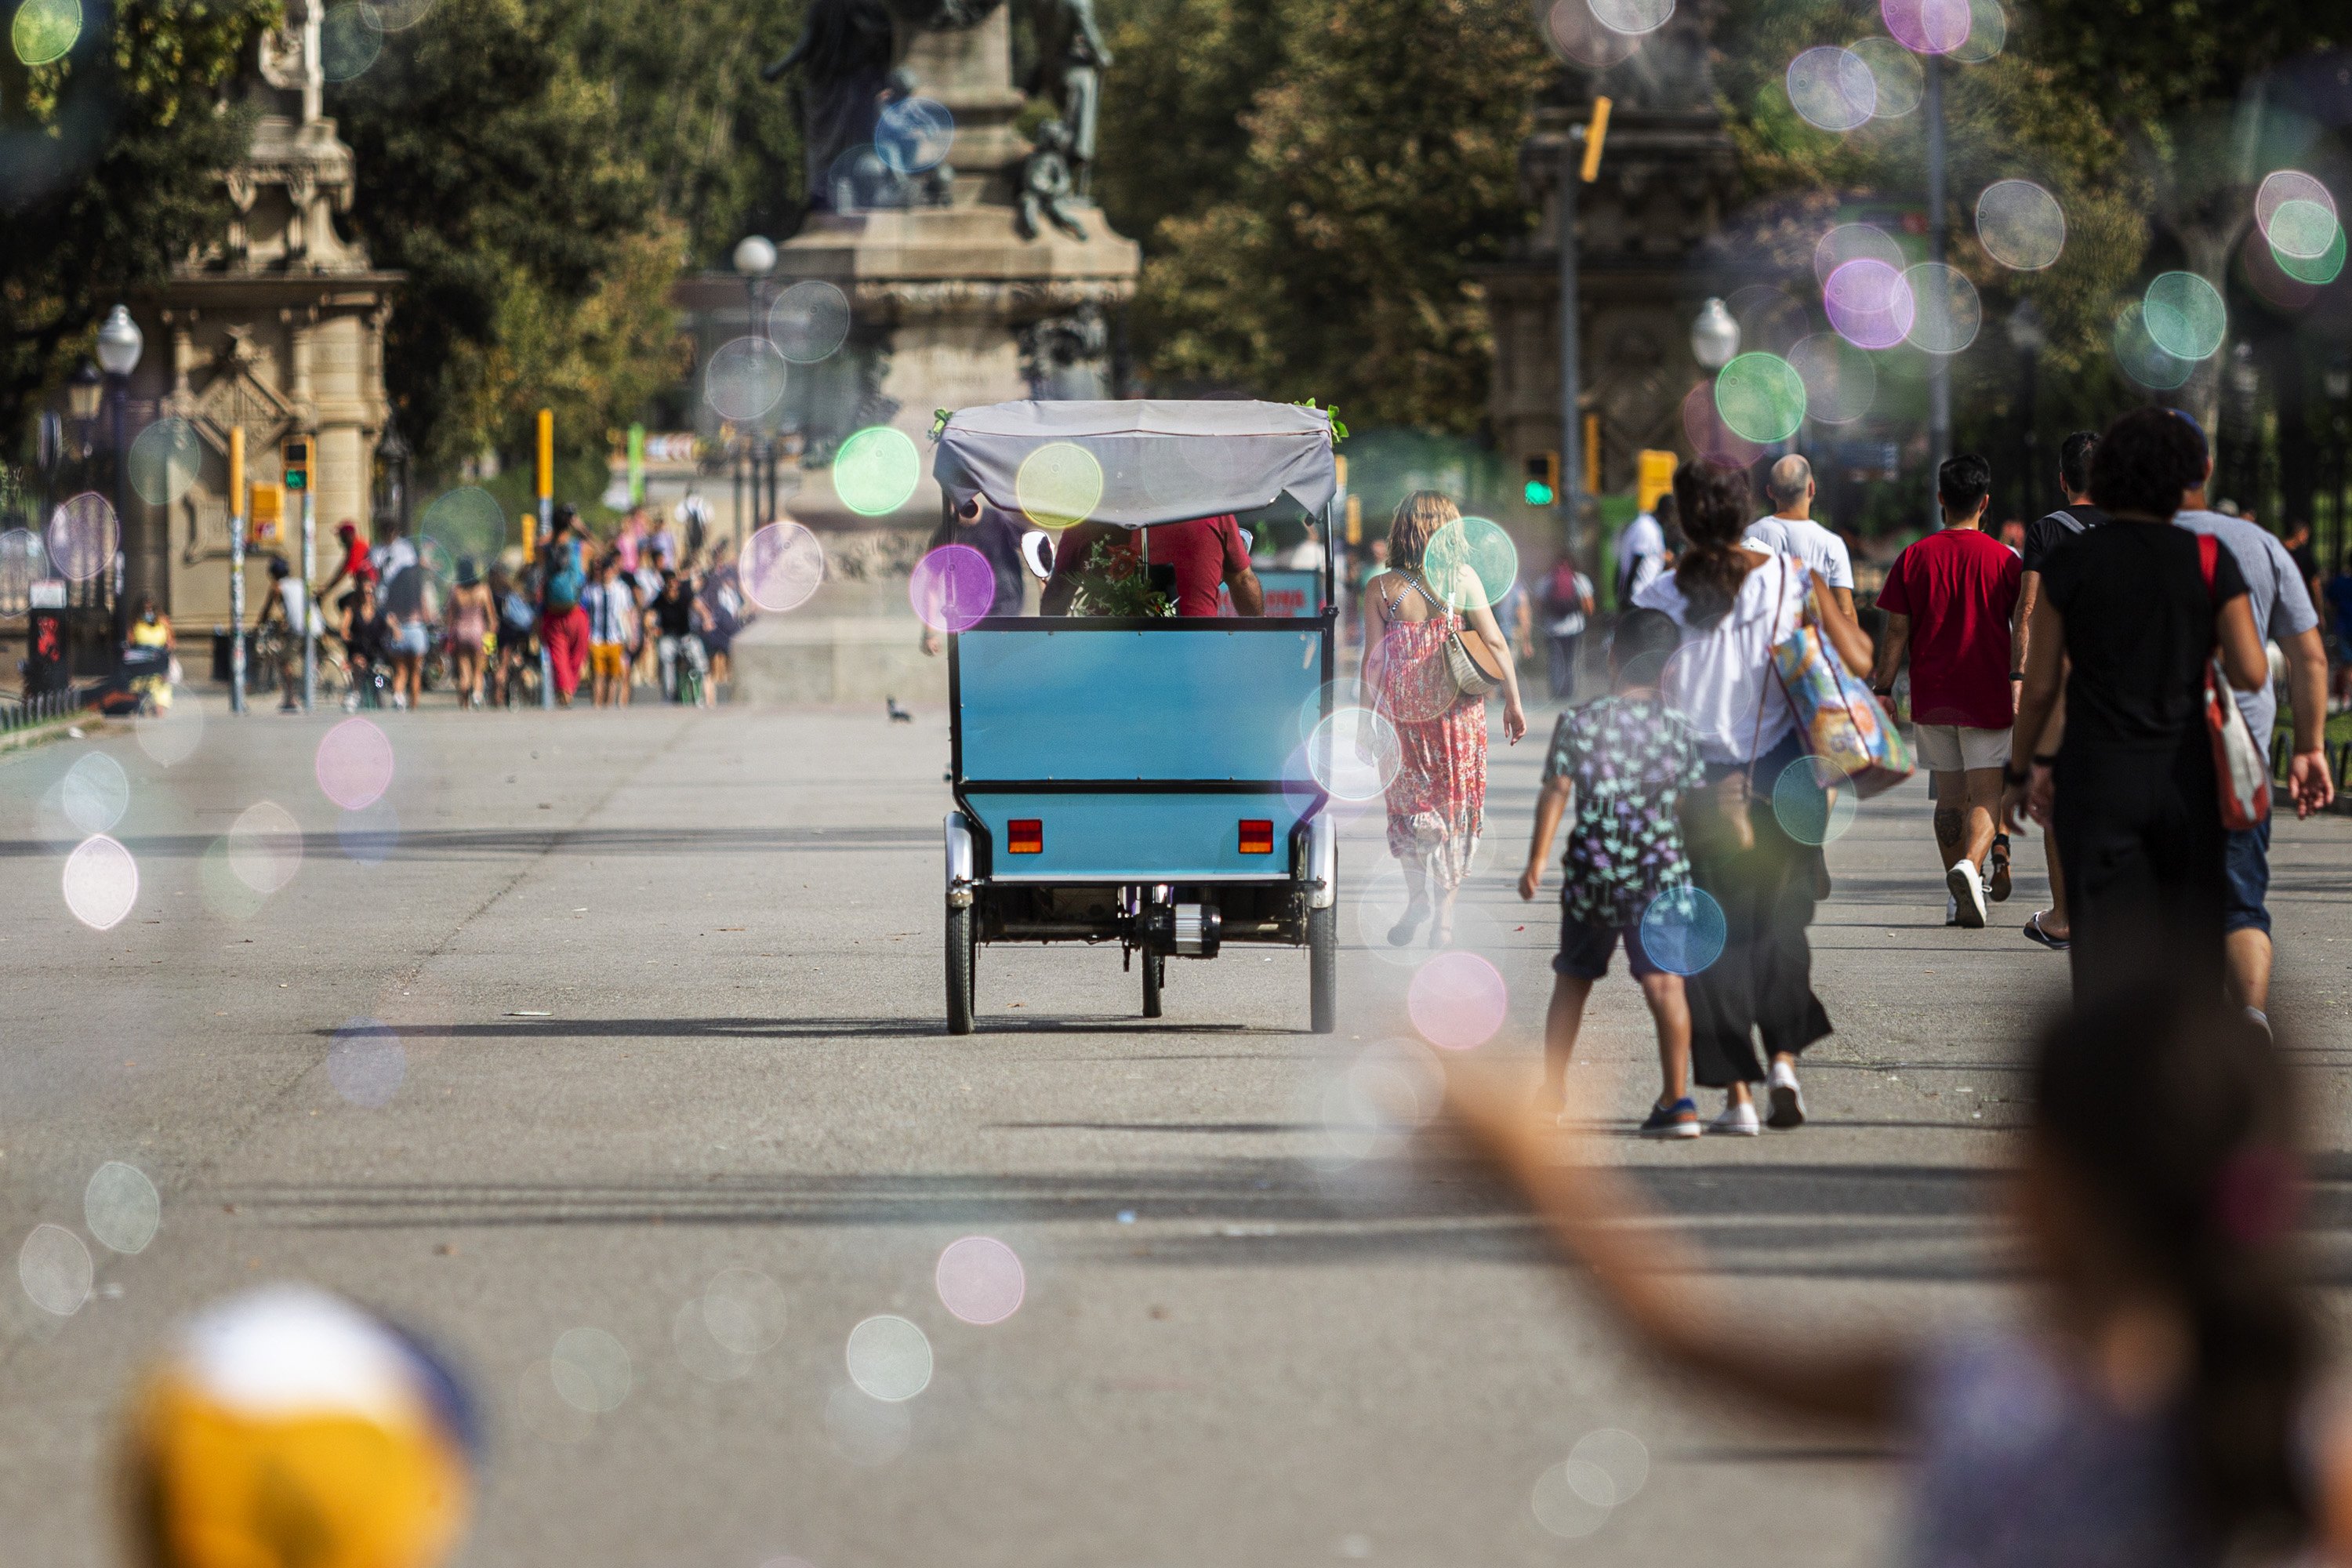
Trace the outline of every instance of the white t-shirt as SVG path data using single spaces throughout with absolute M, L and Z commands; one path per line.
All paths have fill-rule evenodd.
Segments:
M 1661 568 L 1666 547 L 1662 527 L 1652 513 L 1644 510 L 1629 521 L 1616 538 L 1612 558 L 1614 575 L 1621 588 L 1622 599 L 1628 602 Z
M 1811 579 L 1804 563 L 1784 555 L 1749 571 L 1729 611 L 1711 627 L 1694 628 L 1687 623 L 1688 603 L 1672 576 L 1663 574 L 1636 595 L 1636 605 L 1665 613 L 1681 630 L 1679 647 L 1665 665 L 1660 689 L 1667 703 L 1689 721 L 1704 761 L 1718 764 L 1739 764 L 1769 752 L 1794 728 L 1795 716 L 1771 665 L 1771 648 L 1798 625 Z M 1759 788 L 1769 789 L 1773 781 L 1759 781 Z
M 1792 520 L 1770 515 L 1748 526 L 1741 542 L 1760 549 L 1798 558 L 1829 585 L 1852 591 L 1854 584 L 1847 546 L 1836 534 L 1809 520 Z

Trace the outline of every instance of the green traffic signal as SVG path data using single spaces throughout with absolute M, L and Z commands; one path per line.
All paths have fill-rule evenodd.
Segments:
M 1532 506 L 1541 507 L 1553 505 L 1557 497 L 1552 488 L 1537 479 L 1530 479 L 1525 485 L 1524 493 L 1527 503 Z

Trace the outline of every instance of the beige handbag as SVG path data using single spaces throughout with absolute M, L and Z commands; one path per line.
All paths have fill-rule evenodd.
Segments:
M 1504 685 L 1504 669 L 1482 639 L 1468 636 L 1458 626 L 1450 632 L 1444 646 L 1444 665 L 1449 680 L 1463 698 L 1482 699 Z M 1407 579 L 1441 614 L 1451 616 L 1455 613 L 1437 599 L 1417 577 Z

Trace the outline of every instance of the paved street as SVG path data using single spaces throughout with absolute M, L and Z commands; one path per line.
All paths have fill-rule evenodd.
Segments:
M 95 1257 L 95 1294 L 66 1318 L 0 1279 L 0 1508 L 10 1562 L 77 1568 L 119 1561 L 105 1471 L 122 1394 L 140 1356 L 189 1307 L 263 1281 L 307 1278 L 379 1305 L 448 1348 L 481 1396 L 488 1479 L 464 1563 L 748 1568 L 790 1554 L 819 1568 L 1065 1564 L 1843 1564 L 1885 1561 L 1894 1526 L 1888 1459 L 1840 1436 L 1759 1427 L 1651 1377 L 1529 1245 L 1525 1225 L 1446 1166 L 1325 1125 L 1328 1086 L 1366 1047 L 1405 1034 L 1410 954 L 1363 944 L 1387 883 L 1375 809 L 1345 839 L 1341 1029 L 1309 1037 L 1302 952 L 1171 963 L 1166 1018 L 1144 1025 L 1115 951 L 983 950 L 976 1037 L 940 1034 L 941 713 L 892 726 L 872 710 L 382 715 L 397 763 L 383 805 L 346 823 L 313 774 L 331 718 L 209 717 L 185 760 L 163 765 L 186 738 L 122 731 L 0 759 L 7 1048 L 0 1056 L 0 1238 L 11 1254 L 44 1222 L 72 1229 Z M 2002 1273 L 1974 1221 L 2018 1114 L 2020 1034 L 2063 986 L 2063 964 L 2016 934 L 2042 889 L 2038 841 L 2018 845 L 2019 890 L 1987 932 L 1946 931 L 1921 786 L 1871 805 L 1831 854 L 1838 890 L 1817 929 L 1818 984 L 1840 1030 L 1808 1058 L 1814 1128 L 1750 1142 L 1617 1145 L 1762 1311 L 1817 1323 L 1948 1320 L 1985 1309 Z M 2278 826 L 2279 1016 L 2312 1068 L 2329 1279 L 2350 1282 L 2347 1068 L 2352 1067 L 2352 818 Z M 1461 927 L 1510 985 L 1510 1031 L 1488 1050 L 1534 1059 L 1557 908 L 1513 893 L 1539 757 L 1534 740 L 1497 758 L 1485 867 Z M 64 771 L 94 750 L 121 764 L 140 889 L 128 918 L 99 933 L 67 912 Z M 1586 1432 L 1635 1434 L 1654 1467 L 1642 1492 L 1577 1545 L 1538 1526 L 1530 1490 Z M 1620 1117 L 1654 1091 L 1647 1022 L 1630 984 L 1600 987 L 1584 1075 Z M 1007 1243 L 1026 1274 L 1020 1310 L 991 1327 L 961 1321 L 933 1282 L 943 1247 L 973 1233 Z M 929 1386 L 903 1404 L 866 1398 L 845 1371 L 852 1327 L 886 1313 L 919 1327 L 934 1358 Z M 136 1165 L 161 1193 L 161 1230 L 129 1256 L 92 1240 L 84 1187 L 107 1161 Z M 693 1303 L 724 1295 L 773 1313 L 758 1280 L 781 1289 L 781 1338 L 754 1352 L 715 1342 Z M 245 815 L 267 799 L 300 824 L 299 859 Z M 602 1415 L 564 1403 L 586 1367 Z

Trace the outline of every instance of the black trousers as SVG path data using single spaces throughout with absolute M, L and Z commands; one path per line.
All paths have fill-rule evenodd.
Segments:
M 1749 815 L 1755 829 L 1755 847 L 1748 852 L 1693 858 L 1693 882 L 1717 900 L 1726 918 L 1726 944 L 1718 960 L 1685 982 L 1692 1019 L 1692 1064 L 1695 1081 L 1710 1089 L 1764 1079 L 1769 1055 L 1800 1052 L 1833 1031 L 1828 1016 L 1811 984 L 1808 928 L 1813 916 L 1816 848 L 1787 837 L 1772 806 L 1771 788 L 1781 769 L 1802 754 L 1793 736 L 1757 763 Z M 1693 810 L 1712 810 L 1711 804 L 1700 799 Z
M 2199 725 L 2174 746 L 2125 749 L 2068 735 L 2055 766 L 2053 829 L 2068 892 L 2074 986 L 2078 1002 L 2155 979 L 2208 986 L 2218 995 L 2224 976 L 2225 844 L 2209 736 Z

